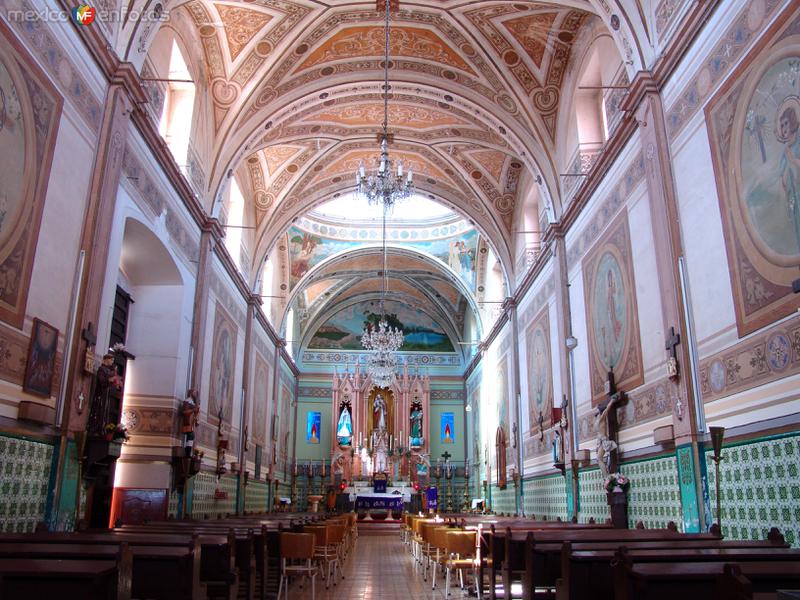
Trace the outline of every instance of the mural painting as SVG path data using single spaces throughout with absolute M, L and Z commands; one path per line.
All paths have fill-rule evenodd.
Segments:
M 553 394 L 552 377 L 552 364 L 550 346 L 550 333 L 548 308 L 546 305 L 529 326 L 526 331 L 525 341 L 527 354 L 528 402 L 529 425 L 531 432 L 538 427 L 538 418 L 541 413 L 544 418 L 543 427 L 549 427 L 552 421 Z
M 252 435 L 254 442 L 263 446 L 266 442 L 266 409 L 268 401 L 268 391 L 270 388 L 270 371 L 266 361 L 260 353 L 256 350 L 255 355 L 255 367 L 254 376 L 252 421 L 251 426 Z
M 45 76 L 29 57 L 23 53 L 9 29 L 0 22 L 0 319 L 20 329 L 23 324 L 34 256 L 48 183 L 52 157 L 63 101 Z
M 454 412 L 441 412 L 441 443 L 446 444 L 455 444 L 454 421 Z
M 740 337 L 795 312 L 800 305 L 800 299 L 792 291 L 792 281 L 798 277 L 797 268 L 800 263 L 800 76 L 800 38 L 795 34 L 800 17 L 797 10 L 788 22 L 781 23 L 751 53 L 707 106 L 706 113 L 730 272 L 738 331 Z
M 440 239 L 428 240 L 413 240 L 414 231 L 390 231 L 388 244 L 408 247 L 433 256 L 452 269 L 471 290 L 475 289 L 475 267 L 479 237 L 478 232 L 473 229 L 459 235 Z M 369 244 L 378 245 L 380 241 L 378 229 L 359 229 L 360 240 L 340 240 L 305 231 L 293 226 L 288 233 L 291 283 L 292 287 L 312 268 L 331 256 Z
M 380 318 L 380 307 L 378 301 L 364 301 L 347 307 L 330 318 L 315 332 L 308 345 L 309 349 L 361 350 L 361 334 L 366 323 L 377 323 Z M 389 325 L 400 328 L 403 332 L 405 337 L 401 351 L 454 352 L 454 346 L 441 327 L 422 310 L 412 308 L 406 304 L 394 301 L 386 301 L 385 306 Z
M 622 211 L 596 244 L 586 255 L 582 263 L 587 327 L 589 340 L 590 382 L 593 406 L 606 397 L 605 387 L 609 372 L 613 369 L 616 385 L 627 392 L 643 383 L 643 371 L 629 230 L 626 211 Z
M 209 414 L 215 418 L 219 416 L 221 408 L 223 420 L 230 424 L 232 417 L 234 378 L 236 359 L 236 351 L 237 329 L 233 320 L 217 301 L 215 313 L 211 359 L 211 369 L 209 393 Z
M 45 322 L 35 318 L 33 322 L 30 345 L 22 387 L 24 391 L 45 397 L 50 397 L 55 368 L 57 352 L 57 346 L 59 330 Z
M 290 426 L 290 409 L 292 402 L 292 392 L 285 382 L 281 382 L 281 398 L 279 408 L 279 415 L 283 415 L 283 417 L 278 416 L 278 426 L 279 432 L 278 453 L 282 461 L 286 461 L 289 455 L 289 443 L 288 438 L 290 434 L 289 428 Z
M 306 444 L 320 444 L 321 413 L 317 411 L 307 411 L 306 436 Z

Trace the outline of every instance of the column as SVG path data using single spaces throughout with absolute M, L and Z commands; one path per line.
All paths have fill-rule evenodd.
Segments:
M 240 436 L 239 453 L 238 457 L 239 469 L 237 488 L 237 494 L 236 515 L 243 514 L 245 507 L 245 473 L 247 469 L 247 456 L 246 447 L 250 433 L 248 426 L 248 410 L 250 403 L 251 386 L 249 384 L 252 353 L 252 332 L 256 306 L 261 304 L 260 297 L 251 293 L 248 299 L 245 332 L 242 379 L 241 405 L 239 426 Z
M 516 513 L 524 516 L 524 494 L 523 490 L 524 470 L 524 459 L 520 433 L 521 429 L 520 422 L 521 409 L 520 374 L 519 331 L 516 302 L 513 297 L 508 297 L 504 300 L 503 307 L 507 313 L 512 335 L 511 353 L 513 366 L 512 383 L 512 398 L 514 426 L 509 434 L 509 439 L 512 446 L 516 451 L 513 459 L 516 464 L 516 471 L 519 475 L 519 486 L 515 485 L 515 499 Z
M 100 305 L 107 263 L 107 257 L 123 159 L 131 115 L 137 104 L 146 102 L 147 98 L 137 81 L 135 69 L 128 62 L 117 65 L 106 94 L 81 238 L 80 249 L 85 252 L 84 269 L 78 292 L 76 330 L 85 334 L 75 336 L 71 348 L 64 350 L 70 353 L 70 369 L 67 377 L 63 420 L 55 469 L 56 477 L 50 496 L 48 520 L 51 529 L 63 529 L 73 527 L 80 518 L 81 461 L 86 427 L 90 411 L 92 374 L 84 370 L 87 356 L 96 357 L 94 334 L 100 315 Z
M 689 350 L 689 336 L 687 332 L 681 282 L 679 260 L 683 254 L 678 209 L 662 102 L 658 87 L 650 72 L 639 72 L 632 83 L 622 109 L 633 112 L 638 124 L 645 158 L 646 178 L 652 224 L 652 231 L 661 301 L 662 320 L 665 345 L 673 329 L 680 342 L 676 349 L 678 374 L 670 378 L 671 395 L 675 400 L 672 421 L 679 475 L 684 530 L 690 533 L 704 530 L 703 499 L 702 487 L 704 464 L 700 457 L 701 447 L 698 443 L 698 415 L 693 408 L 695 404 Z M 669 357 L 665 348 L 665 374 L 667 374 L 666 362 Z
M 568 276 L 566 258 L 566 246 L 563 233 L 556 228 L 553 239 L 554 274 L 556 307 L 556 320 L 558 347 L 555 354 L 562 384 L 562 399 L 566 402 L 562 419 L 566 418 L 567 426 L 562 435 L 564 450 L 564 457 L 567 499 L 567 518 L 577 518 L 578 510 L 578 467 L 572 463 L 576 448 L 575 423 L 572 418 L 572 404 L 574 400 L 572 396 L 572 372 L 570 364 L 570 354 L 574 346 L 567 345 L 567 339 L 572 337 L 571 309 L 568 286 Z M 558 404 L 560 400 L 554 397 L 553 402 Z

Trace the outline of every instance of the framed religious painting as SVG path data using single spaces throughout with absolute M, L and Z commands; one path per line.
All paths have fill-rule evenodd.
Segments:
M 230 423 L 232 418 L 234 378 L 236 359 L 237 328 L 233 320 L 217 301 L 213 330 L 213 341 L 212 346 L 209 403 L 209 413 L 217 418 L 221 415 L 223 420 Z
M 306 438 L 306 444 L 320 444 L 321 413 L 317 411 L 307 411 Z
M 583 259 L 582 265 L 589 355 L 590 387 L 593 406 L 599 404 L 607 395 L 606 385 L 609 374 L 612 370 L 617 388 L 629 391 L 643 383 L 643 368 L 636 293 L 627 213 L 624 209 L 607 228 Z
M 53 376 L 55 371 L 59 330 L 45 322 L 34 318 L 31 339 L 22 386 L 24 391 L 33 394 L 44 397 L 50 397 L 51 393 Z
M 35 253 L 52 161 L 52 157 L 62 108 L 62 98 L 32 58 L 17 41 L 12 31 L 0 21 L 0 319 L 21 330 L 23 324 Z
M 793 282 L 799 277 L 800 255 L 800 78 L 797 73 L 800 62 L 800 8 L 783 13 L 746 57 L 708 104 L 705 111 L 730 274 L 738 335 L 742 337 L 795 312 L 800 306 L 800 295 L 793 293 Z
M 455 444 L 454 423 L 454 412 L 441 412 L 441 443 L 446 444 Z
M 553 395 L 552 376 L 552 365 L 550 344 L 549 305 L 545 306 L 533 320 L 526 330 L 525 337 L 525 343 L 527 355 L 527 370 L 529 421 L 530 431 L 538 430 L 539 426 L 538 417 L 542 416 L 542 428 L 549 428 L 552 422 Z

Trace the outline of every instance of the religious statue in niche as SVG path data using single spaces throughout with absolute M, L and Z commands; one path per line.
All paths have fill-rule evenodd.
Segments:
M 373 429 L 381 431 L 386 429 L 386 412 L 387 406 L 381 394 L 377 394 L 373 402 Z
M 500 489 L 505 489 L 507 485 L 506 474 L 506 464 L 507 444 L 506 435 L 502 425 L 498 427 L 496 434 L 496 462 L 498 474 L 497 477 L 497 484 Z
M 410 406 L 410 447 L 415 448 L 419 448 L 424 445 L 423 432 L 423 408 L 421 403 L 416 395 Z
M 93 395 L 88 425 L 88 434 L 100 436 L 104 433 L 105 426 L 108 422 L 110 411 L 111 393 L 122 390 L 123 382 L 114 363 L 114 355 L 109 353 L 104 355 L 96 374 L 95 390 Z
M 197 423 L 200 408 L 198 400 L 198 389 L 190 389 L 186 399 L 182 402 L 181 411 L 181 432 L 183 436 L 184 444 L 184 452 L 186 457 L 191 457 L 195 438 L 194 430 Z
M 337 423 L 337 443 L 341 446 L 351 446 L 353 433 L 350 396 L 346 394 L 344 398 L 340 403 L 339 408 L 339 417 Z

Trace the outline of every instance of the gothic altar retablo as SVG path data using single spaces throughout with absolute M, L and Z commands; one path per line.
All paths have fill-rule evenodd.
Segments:
M 336 435 L 331 436 L 331 483 L 338 486 L 340 482 L 371 480 L 376 473 L 387 473 L 389 484 L 406 481 L 410 488 L 415 481 L 424 486 L 428 481 L 429 449 L 428 430 L 430 399 L 430 378 L 418 369 L 405 365 L 394 377 L 391 384 L 385 387 L 378 387 L 357 363 L 351 371 L 347 366 L 343 374 L 333 373 L 331 426 Z

